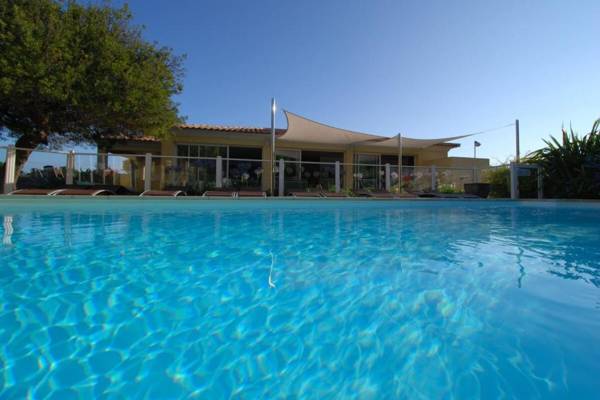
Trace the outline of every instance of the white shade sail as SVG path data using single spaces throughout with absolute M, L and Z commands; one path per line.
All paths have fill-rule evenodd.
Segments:
M 334 127 L 311 120 L 285 110 L 284 111 L 288 125 L 287 129 L 283 135 L 277 138 L 277 142 L 289 142 L 319 144 L 336 145 L 365 145 L 383 148 L 395 148 L 399 147 L 398 136 L 390 137 L 351 131 Z M 467 137 L 472 135 L 462 135 L 435 139 L 418 139 L 402 137 L 402 147 L 409 148 L 424 148 L 451 141 Z
M 336 128 L 320 123 L 311 120 L 285 110 L 284 111 L 288 124 L 287 130 L 282 136 L 278 138 L 277 142 L 292 142 L 322 144 L 348 145 L 360 142 L 374 141 L 385 139 L 385 137 Z
M 425 148 L 440 144 L 446 143 L 455 140 L 461 139 L 466 137 L 473 136 L 470 134 L 457 136 L 434 139 L 419 139 L 404 137 L 402 137 L 402 147 L 407 148 Z M 386 140 L 375 142 L 369 142 L 359 143 L 366 145 L 382 148 L 395 148 L 399 147 L 399 140 L 398 135 L 394 136 L 395 137 L 384 139 Z

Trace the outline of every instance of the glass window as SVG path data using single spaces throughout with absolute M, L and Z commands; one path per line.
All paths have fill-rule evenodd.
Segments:
M 217 157 L 218 153 L 218 147 L 212 146 L 202 146 L 203 148 L 203 152 L 205 157 Z
M 262 148 L 232 147 L 229 147 L 229 158 L 246 159 L 253 159 L 260 160 L 262 156 Z
M 189 155 L 189 145 L 177 145 L 177 156 L 184 157 L 188 157 Z
M 190 151 L 189 156 L 192 158 L 197 158 L 199 156 L 198 153 L 198 146 L 194 145 L 192 145 L 188 147 L 190 147 Z

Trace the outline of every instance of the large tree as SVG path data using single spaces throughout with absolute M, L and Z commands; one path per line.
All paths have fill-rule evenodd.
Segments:
M 30 148 L 67 141 L 77 143 L 91 143 L 104 134 L 115 133 L 130 135 L 166 135 L 172 126 L 180 122 L 177 106 L 172 97 L 182 91 L 182 57 L 173 55 L 172 50 L 143 40 L 140 27 L 132 25 L 132 15 L 127 7 L 113 8 L 108 5 L 83 5 L 73 1 L 37 0 L 0 0 L 0 135 L 16 137 L 16 147 Z M 27 152 L 17 152 L 17 171 L 27 159 Z

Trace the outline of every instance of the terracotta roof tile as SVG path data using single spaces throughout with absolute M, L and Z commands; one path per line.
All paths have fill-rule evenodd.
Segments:
M 245 133 L 266 134 L 270 134 L 272 129 L 268 128 L 234 126 L 212 125 L 208 124 L 184 124 L 177 126 L 177 128 L 184 129 L 190 129 L 206 131 L 228 132 L 233 133 Z M 282 134 L 287 130 L 283 129 L 276 129 L 276 134 Z
M 214 132 L 240 133 L 257 134 L 264 134 L 266 135 L 271 133 L 271 129 L 269 128 L 248 127 L 236 126 L 228 126 L 204 124 L 182 124 L 175 127 L 179 129 L 188 129 L 201 131 Z M 123 134 L 112 134 L 110 135 L 103 135 L 101 139 L 110 140 L 125 140 L 145 142 L 160 142 L 160 138 L 152 136 L 130 136 Z M 286 130 L 284 129 L 276 129 L 276 135 L 281 136 Z
M 118 134 L 110 134 L 102 135 L 100 139 L 107 140 L 125 140 L 129 141 L 150 142 L 160 142 L 160 138 L 153 136 L 145 136 L 141 135 L 133 136 L 120 133 Z

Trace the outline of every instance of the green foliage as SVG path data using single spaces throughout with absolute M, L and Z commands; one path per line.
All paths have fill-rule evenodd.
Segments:
M 490 192 L 489 197 L 496 198 L 506 198 L 510 197 L 510 169 L 506 166 L 501 166 L 484 171 L 483 176 L 483 182 L 490 183 Z
M 182 91 L 182 57 L 174 56 L 171 50 L 143 40 L 140 28 L 131 25 L 132 15 L 126 6 L 118 9 L 86 2 L 85 6 L 72 1 L 38 0 L 3 0 L 0 4 L 0 132 L 17 137 L 17 146 L 33 148 L 40 144 L 71 142 L 80 143 L 92 142 L 105 133 L 166 135 L 171 127 L 181 121 L 172 96 Z
M 463 191 L 459 189 L 453 184 L 439 184 L 437 190 L 440 193 L 449 194 L 453 194 L 464 193 Z
M 544 188 L 545 197 L 566 198 L 600 198 L 600 119 L 594 123 L 590 133 L 581 137 L 575 134 L 571 128 L 569 133 L 564 128 L 562 134 L 562 143 L 553 137 L 546 141 L 546 147 L 535 152 L 529 157 L 529 161 L 539 164 L 543 168 Z
M 504 165 L 484 171 L 482 181 L 490 184 L 490 198 L 511 198 L 510 187 L 510 171 L 509 167 Z M 518 176 L 520 193 L 519 194 L 520 198 L 537 198 L 537 176 L 534 170 L 527 176 Z

